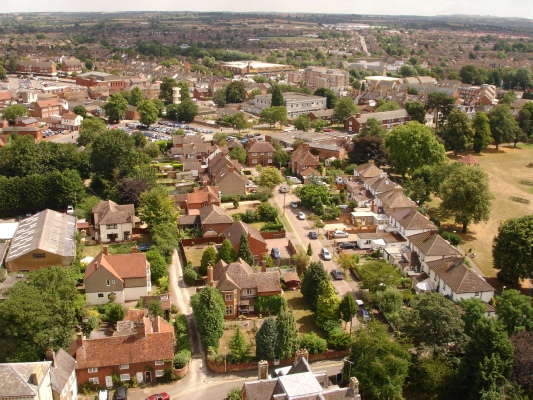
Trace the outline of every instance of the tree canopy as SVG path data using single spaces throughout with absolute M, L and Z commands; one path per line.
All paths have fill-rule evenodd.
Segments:
M 434 119 L 436 128 L 435 129 L 436 132 L 439 132 L 439 126 L 446 120 L 448 116 L 454 108 L 455 104 L 455 99 L 442 93 L 435 92 L 428 94 L 428 101 L 426 105 L 427 110 L 435 113 L 435 117 Z
M 153 124 L 158 121 L 159 110 L 158 109 L 151 100 L 143 100 L 138 103 L 137 110 L 139 114 L 139 120 L 143 125 L 149 126 Z
M 357 164 L 364 164 L 374 159 L 375 164 L 379 166 L 387 163 L 388 153 L 383 138 L 376 136 L 365 136 L 363 137 L 357 137 L 353 139 L 351 148 L 349 154 L 350 162 Z
M 473 144 L 473 149 L 476 153 L 480 153 L 483 149 L 487 148 L 489 144 L 493 141 L 490 128 L 489 120 L 486 113 L 481 112 L 477 112 L 472 119 L 472 123 L 471 124 L 474 131 Z
M 104 110 L 106 115 L 110 120 L 118 122 L 124 118 L 125 112 L 128 106 L 128 102 L 121 94 L 115 93 L 109 97 L 106 103 L 102 107 Z
M 327 99 L 326 107 L 329 109 L 333 109 L 337 103 L 338 99 L 337 95 L 330 89 L 324 88 L 325 87 L 320 87 L 315 90 L 314 95 L 326 97 Z
M 335 121 L 338 123 L 343 124 L 346 119 L 353 115 L 356 115 L 359 111 L 353 100 L 349 97 L 344 97 L 337 101 L 334 108 L 333 119 Z
M 259 186 L 267 188 L 272 189 L 283 182 L 283 179 L 278 169 L 273 167 L 267 167 L 262 169 L 260 173 L 258 182 Z
M 505 143 L 513 142 L 519 133 L 520 129 L 516 120 L 509 106 L 505 104 L 500 104 L 490 110 L 487 114 L 489 121 L 491 135 L 498 150 L 500 144 Z
M 339 312 L 340 300 L 333 286 L 330 281 L 322 281 L 316 305 L 316 322 L 319 327 L 322 327 L 326 321 L 331 320 L 339 320 Z
M 272 360 L 277 357 L 277 349 L 278 333 L 275 318 L 270 317 L 265 319 L 263 323 L 257 332 L 255 337 L 256 341 L 256 358 L 259 360 Z
M 187 122 L 192 122 L 197 114 L 199 110 L 197 105 L 190 99 L 185 99 L 180 102 L 176 109 L 177 111 L 177 116 L 181 120 Z
M 260 115 L 260 122 L 269 124 L 271 129 L 276 123 L 283 125 L 287 123 L 287 110 L 285 106 L 273 106 L 275 107 L 270 107 L 263 109 Z
M 454 108 L 449 115 L 447 120 L 442 129 L 442 137 L 446 150 L 453 150 L 456 157 L 458 152 L 467 150 L 472 147 L 474 135 L 474 131 L 471 126 L 471 121 L 465 112 L 455 109 Z
M 241 103 L 245 100 L 246 92 L 244 82 L 240 81 L 232 81 L 226 88 L 226 103 Z
M 177 82 L 174 78 L 168 77 L 164 77 L 160 85 L 160 91 L 159 98 L 168 104 L 173 102 L 173 93 L 172 89 L 175 87 L 179 87 Z
M 149 191 L 142 194 L 140 198 L 139 214 L 142 220 L 147 223 L 149 227 L 151 227 L 165 223 L 171 223 L 175 224 L 177 220 L 177 214 L 174 202 L 169 196 L 167 190 L 162 186 L 157 186 Z
M 299 186 L 295 191 L 296 196 L 299 197 L 302 203 L 306 207 L 312 207 L 316 206 L 319 202 L 326 205 L 329 201 L 329 194 L 328 189 L 324 186 L 319 186 L 315 184 L 309 184 L 307 185 Z
M 276 326 L 278 334 L 277 341 L 277 354 L 280 359 L 286 359 L 294 357 L 295 353 L 298 348 L 298 332 L 296 323 L 292 311 L 282 310 L 278 315 L 276 322 Z
M 305 272 L 304 276 L 302 280 L 301 291 L 303 296 L 308 302 L 312 309 L 316 309 L 317 300 L 320 294 L 320 288 L 322 283 L 328 281 L 328 276 L 326 271 L 323 266 L 322 262 L 311 262 L 311 263 Z
M 252 266 L 254 265 L 254 257 L 251 250 L 250 251 L 250 247 L 247 234 L 243 232 L 240 239 L 238 251 L 237 256 L 237 258 L 241 258 L 243 260 L 248 264 Z
M 415 101 L 411 102 L 407 101 L 405 105 L 405 108 L 412 120 L 413 120 L 421 124 L 425 124 L 426 122 L 426 111 L 423 104 L 419 102 Z
M 504 290 L 501 296 L 496 296 L 496 315 L 503 325 L 508 334 L 511 335 L 524 331 L 533 331 L 533 308 L 531 305 L 531 297 L 522 294 L 518 291 L 513 289 L 507 289 L 509 290 Z
M 191 297 L 190 304 L 193 311 L 194 317 L 202 344 L 206 348 L 211 347 L 218 350 L 219 341 L 223 334 L 224 327 L 225 304 L 221 293 L 215 288 L 210 286 L 206 286 L 199 292 Z
M 272 90 L 271 106 L 285 106 L 285 102 L 284 99 L 283 94 L 280 87 L 277 85 L 273 85 Z

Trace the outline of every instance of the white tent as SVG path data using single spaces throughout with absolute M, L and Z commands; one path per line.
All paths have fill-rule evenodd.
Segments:
M 13 239 L 15 233 L 18 227 L 19 223 L 17 222 L 11 222 L 9 223 L 0 223 L 0 240 L 9 240 Z
M 416 288 L 418 292 L 429 292 L 437 290 L 433 282 L 428 280 L 425 281 L 421 282 L 420 282 L 416 284 Z

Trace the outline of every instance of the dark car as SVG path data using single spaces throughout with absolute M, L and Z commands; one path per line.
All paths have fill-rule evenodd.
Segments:
M 340 280 L 344 279 L 344 275 L 341 270 L 335 269 L 331 271 L 331 275 L 332 275 L 334 279 L 339 280 Z
M 137 247 L 138 250 L 142 252 L 145 252 L 149 250 L 152 246 L 151 244 L 138 244 Z
M 119 386 L 115 392 L 114 395 L 114 399 L 117 400 L 127 400 L 127 394 L 128 388 L 124 386 Z
M 170 398 L 169 394 L 165 392 L 160 392 L 162 393 L 154 394 L 149 396 L 144 400 L 170 400 Z
M 272 248 L 271 251 L 271 256 L 273 259 L 277 259 L 281 258 L 281 254 L 278 248 Z
M 358 315 L 363 318 L 364 321 L 367 322 L 371 320 L 371 318 L 370 314 L 366 309 L 362 308 L 361 307 L 358 311 Z
M 356 243 L 350 242 L 342 242 L 339 244 L 339 248 L 344 249 L 355 249 L 357 247 Z
M 259 132 L 256 132 L 256 134 L 255 132 L 253 136 L 257 137 L 263 135 Z
M 318 239 L 318 237 L 317 232 L 313 231 L 311 231 L 310 233 L 309 231 L 308 237 L 311 239 Z

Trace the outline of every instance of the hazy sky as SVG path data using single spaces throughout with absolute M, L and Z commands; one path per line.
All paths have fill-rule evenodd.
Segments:
M 533 2 L 529 0 L 437 0 L 430 1 L 410 0 L 375 0 L 365 1 L 343 0 L 275 0 L 265 1 L 247 0 L 158 0 L 154 1 L 138 0 L 98 0 L 86 1 L 64 0 L 48 0 L 44 1 L 30 0 L 1 0 L 0 12 L 19 12 L 62 11 L 68 12 L 83 11 L 144 11 L 240 11 L 245 12 L 256 11 L 305 12 L 328 13 L 411 15 L 447 15 L 454 14 L 487 15 L 503 17 L 520 17 L 533 19 Z

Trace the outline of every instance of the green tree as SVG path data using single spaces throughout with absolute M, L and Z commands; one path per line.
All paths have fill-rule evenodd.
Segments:
M 83 117 L 84 119 L 87 115 L 87 112 L 84 106 L 82 105 L 78 105 L 74 107 L 73 112 L 77 115 L 79 115 Z
M 138 106 L 141 101 L 143 101 L 143 95 L 141 89 L 137 86 L 136 86 L 132 88 L 132 89 L 129 96 L 129 104 L 133 106 Z
M 1 65 L 0 66 L 0 80 L 4 80 L 6 78 L 7 74 L 7 72 L 5 68 Z
M 222 87 L 214 92 L 213 97 L 213 102 L 219 107 L 225 107 L 226 103 L 226 87 Z
M 118 321 L 122 321 L 126 315 L 126 311 L 122 305 L 117 303 L 108 302 L 105 307 L 105 312 L 104 316 L 105 320 L 115 327 Z
M 283 179 L 278 169 L 273 167 L 266 167 L 260 172 L 258 182 L 259 186 L 270 189 L 272 189 L 283 182 Z
M 28 108 L 22 105 L 16 104 L 14 105 L 8 106 L 3 109 L 3 117 L 12 123 L 14 122 L 14 120 L 18 117 L 25 116 L 29 115 Z
M 527 137 L 531 136 L 532 130 L 532 120 L 533 120 L 531 112 L 528 109 L 524 108 L 519 111 L 518 120 L 518 124 L 520 128 Z
M 399 110 L 400 108 L 399 104 L 397 102 L 393 101 L 384 101 L 384 99 L 382 104 L 381 105 L 378 99 L 378 105 L 376 109 L 376 112 L 382 112 Z
M 372 136 L 379 137 L 385 140 L 388 134 L 388 132 L 383 126 L 381 122 L 375 118 L 369 118 L 366 123 L 362 131 L 358 136 L 359 138 L 367 136 Z
M 222 244 L 221 248 L 218 252 L 216 260 L 218 264 L 218 261 L 222 260 L 228 264 L 233 263 L 237 258 L 236 252 L 228 239 L 225 239 Z
M 277 349 L 276 354 L 281 359 L 288 359 L 294 357 L 295 353 L 298 348 L 298 332 L 296 323 L 292 312 L 283 310 L 279 314 L 276 321 L 276 327 L 278 335 L 277 342 Z
M 173 102 L 173 90 L 171 90 L 175 87 L 179 87 L 177 82 L 174 78 L 168 77 L 164 77 L 160 85 L 160 91 L 159 98 L 165 102 L 167 104 L 169 104 Z
M 388 286 L 383 290 L 381 290 L 375 293 L 373 297 L 373 301 L 377 304 L 382 311 L 390 315 L 394 314 L 399 312 L 403 304 L 403 296 L 401 291 L 394 287 Z
M 151 279 L 152 282 L 157 283 L 161 278 L 169 275 L 168 269 L 168 265 L 165 259 L 158 250 L 157 248 L 152 248 L 146 252 L 146 257 L 148 262 L 150 263 Z
M 340 317 L 346 324 L 350 323 L 350 332 L 352 328 L 352 319 L 356 316 L 358 309 L 357 305 L 351 293 L 347 293 L 342 299 L 339 306 L 339 311 Z
M 420 399 L 447 399 L 454 383 L 455 375 L 454 366 L 450 359 L 441 355 L 427 354 L 415 358 L 409 373 L 409 391 L 418 395 Z
M 364 164 L 372 160 L 379 166 L 387 163 L 388 159 L 388 153 L 383 138 L 376 136 L 365 136 L 361 137 L 355 137 L 352 142 L 352 145 L 349 151 L 348 155 L 351 163 L 358 164 Z
M 180 91 L 181 101 L 186 100 L 190 100 L 190 90 L 189 85 L 187 82 L 183 81 L 179 81 L 178 80 L 177 85 L 180 89 Z
M 240 133 L 240 131 L 249 127 L 249 124 L 246 117 L 244 113 L 240 112 L 236 113 L 235 113 L 223 118 L 223 122 L 231 126 L 235 129 L 237 129 Z
M 234 333 L 231 337 L 228 346 L 230 350 L 230 355 L 232 360 L 235 364 L 239 364 L 246 361 L 250 360 L 250 352 L 251 346 L 247 342 L 245 337 L 239 325 L 237 325 L 237 328 Z
M 277 106 L 285 106 L 285 103 L 283 95 L 281 89 L 278 85 L 273 85 L 271 95 L 272 93 L 271 104 L 272 107 Z
M 177 211 L 173 199 L 168 195 L 168 191 L 162 186 L 157 186 L 149 191 L 142 194 L 140 198 L 140 205 L 138 210 L 141 220 L 147 223 L 149 229 L 154 226 L 166 223 L 170 223 L 175 224 L 177 220 Z
M 277 358 L 277 351 L 278 333 L 275 318 L 270 317 L 265 319 L 263 323 L 257 332 L 255 337 L 256 343 L 256 360 L 272 360 Z
M 390 286 L 397 287 L 401 281 L 401 275 L 398 269 L 386 261 L 381 260 L 377 261 L 371 261 L 357 266 L 357 271 L 361 278 L 363 289 L 368 289 L 372 293 L 377 292 L 381 287 L 386 286 L 384 287 Z
M 489 122 L 491 135 L 498 150 L 500 144 L 505 143 L 513 142 L 520 129 L 516 120 L 509 106 L 505 104 L 499 104 L 488 112 L 487 115 Z
M 177 111 L 180 119 L 186 122 L 192 122 L 197 114 L 199 110 L 197 105 L 191 100 L 190 99 L 186 99 L 181 101 L 177 108 Z
M 533 308 L 531 305 L 531 297 L 522 294 L 518 291 L 513 289 L 504 290 L 501 296 L 496 296 L 496 314 L 499 320 L 503 325 L 508 334 L 511 335 L 524 331 L 533 331 Z
M 155 318 L 159 316 L 159 317 L 164 318 L 164 311 L 162 307 L 161 302 L 158 300 L 153 300 L 148 303 L 148 314 L 151 318 Z
M 306 253 L 310 258 L 313 254 L 313 251 L 311 245 L 311 243 L 308 244 L 307 253 Z
M 408 374 L 411 356 L 408 350 L 391 337 L 387 331 L 387 326 L 376 321 L 372 321 L 368 324 L 366 329 L 361 329 L 355 332 L 355 339 L 348 359 L 353 364 L 345 363 L 344 372 L 345 379 L 355 375 L 359 381 L 362 398 L 391 399 L 403 399 L 403 387 Z
M 455 221 L 462 224 L 462 232 L 466 233 L 469 224 L 473 222 L 488 221 L 494 196 L 491 194 L 486 173 L 480 169 L 472 168 L 464 164 L 456 163 L 457 164 L 453 170 L 438 187 L 438 193 L 442 201 L 440 205 L 441 209 L 454 217 Z
M 178 121 L 180 116 L 179 113 L 179 105 L 177 104 L 168 104 L 166 108 L 166 117 L 173 120 Z
M 132 136 L 134 140 L 135 146 L 137 148 L 141 149 L 145 148 L 148 144 L 149 143 L 147 137 L 140 131 L 136 131 Z
M 318 186 L 314 184 L 309 184 L 307 185 L 299 186 L 295 192 L 296 196 L 301 199 L 302 205 L 310 208 L 315 206 L 319 201 L 323 204 L 327 204 L 329 200 L 329 194 L 328 189 L 324 186 Z
M 453 150 L 456 157 L 459 151 L 464 151 L 472 147 L 474 134 L 469 117 L 462 111 L 455 109 L 454 108 L 449 115 L 447 120 L 442 129 L 442 137 L 446 150 Z
M 310 262 L 311 257 L 305 252 L 301 249 L 297 253 L 292 255 L 292 258 L 298 275 L 303 275 L 307 269 L 308 266 Z
M 500 270 L 498 276 L 506 281 L 516 283 L 521 279 L 529 279 L 533 271 L 533 245 L 530 240 L 533 236 L 533 215 L 524 216 L 524 217 L 509 219 L 502 222 L 498 230 L 498 234 L 494 239 L 492 248 L 492 252 L 494 263 L 494 268 Z
M 465 334 L 470 335 L 473 330 L 475 325 L 480 321 L 485 318 L 486 306 L 481 299 L 477 298 L 470 298 L 468 299 L 460 299 L 457 303 L 462 309 L 464 313 L 461 316 L 462 319 L 465 325 Z
M 236 387 L 229 390 L 226 396 L 227 400 L 241 400 L 241 389 L 240 387 Z
M 260 115 L 260 122 L 269 124 L 271 129 L 276 123 L 280 123 L 281 126 L 287 123 L 287 110 L 285 106 L 278 106 L 276 107 L 270 107 L 263 109 Z
M 250 248 L 247 233 L 243 232 L 240 239 L 238 251 L 237 256 L 237 258 L 240 258 L 250 265 L 254 265 L 254 257 L 252 253 Z
M 500 104 L 505 104 L 509 105 L 515 101 L 517 100 L 517 96 L 515 92 L 512 90 L 508 90 L 503 96 L 500 101 Z
M 218 350 L 219 345 L 219 341 L 223 334 L 224 327 L 225 304 L 221 293 L 215 288 L 210 286 L 206 286 L 198 293 L 191 297 L 190 303 L 198 331 L 200 335 L 200 339 L 204 348 L 211 347 Z
M 109 97 L 106 103 L 102 107 L 104 110 L 106 115 L 110 120 L 118 122 L 123 119 L 126 110 L 128 106 L 127 100 L 122 96 L 116 93 Z
M 334 108 L 333 119 L 336 122 L 340 124 L 344 124 L 344 121 L 352 115 L 356 115 L 359 111 L 353 100 L 349 97 L 345 97 L 339 100 L 338 100 Z
M 337 95 L 330 89 L 324 88 L 325 87 L 320 87 L 315 90 L 314 95 L 326 97 L 327 99 L 326 107 L 329 109 L 333 109 L 337 103 L 338 99 Z
M 411 101 L 413 102 L 406 102 L 405 107 L 405 108 L 412 120 L 413 120 L 421 124 L 425 124 L 426 122 L 426 111 L 423 104 L 419 102 L 415 101 Z
M 313 310 L 315 310 L 317 302 L 320 292 L 320 285 L 324 282 L 328 282 L 328 276 L 326 271 L 323 266 L 322 262 L 311 262 L 304 275 L 302 281 L 301 287 L 301 291 L 303 296 L 307 301 Z
M 203 253 L 199 270 L 199 274 L 204 277 L 207 273 L 207 269 L 210 264 L 213 268 L 217 261 L 217 253 L 214 247 L 213 246 L 209 246 Z
M 235 147 L 235 148 L 231 150 L 230 155 L 231 159 L 233 159 L 237 160 L 241 164 L 246 162 L 247 158 L 247 154 L 246 150 L 242 147 Z
M 307 115 L 303 114 L 293 120 L 293 125 L 294 125 L 296 129 L 307 132 L 310 129 L 311 125 L 311 121 Z
M 329 280 L 321 282 L 321 286 L 319 291 L 319 295 L 317 299 L 316 308 L 316 317 L 315 321 L 319 327 L 322 327 L 324 323 L 328 320 L 335 319 L 339 320 L 339 312 L 340 300 L 333 286 Z
M 153 102 L 149 100 L 143 100 L 138 103 L 137 110 L 139 114 L 139 120 L 143 125 L 149 126 L 157 122 L 158 118 L 159 112 Z
M 276 221 L 275 220 L 278 215 L 278 209 L 267 202 L 265 202 L 260 204 L 257 210 L 257 214 L 260 221 L 269 222 L 271 222 Z
M 242 103 L 245 99 L 246 95 L 246 91 L 245 87 L 244 82 L 240 81 L 232 81 L 226 88 L 226 103 Z
M 103 119 L 97 118 L 84 118 L 81 124 L 80 129 L 79 135 L 77 141 L 78 146 L 86 146 L 90 144 L 101 134 L 107 130 L 106 124 Z
M 409 122 L 408 124 L 395 127 L 386 139 L 385 143 L 389 153 L 388 158 L 395 171 L 404 176 L 408 173 L 410 174 L 415 170 L 425 165 L 437 165 L 442 163 L 446 160 L 446 156 L 444 148 L 438 141 L 430 128 L 415 122 Z
M 435 92 L 428 94 L 428 101 L 426 104 L 426 109 L 431 112 L 434 112 L 435 132 L 439 132 L 439 127 L 447 118 L 450 113 L 454 108 L 455 104 L 455 99 L 442 93 Z
M 531 345 L 533 342 L 533 332 L 521 332 L 515 335 L 510 338 L 514 348 L 515 360 L 513 370 L 513 381 L 520 385 L 525 391 L 529 391 L 533 390 L 533 357 Z
M 489 120 L 486 114 L 482 112 L 477 112 L 472 119 L 472 127 L 474 131 L 473 144 L 473 149 L 476 153 L 480 153 L 484 149 L 493 141 L 490 128 Z

